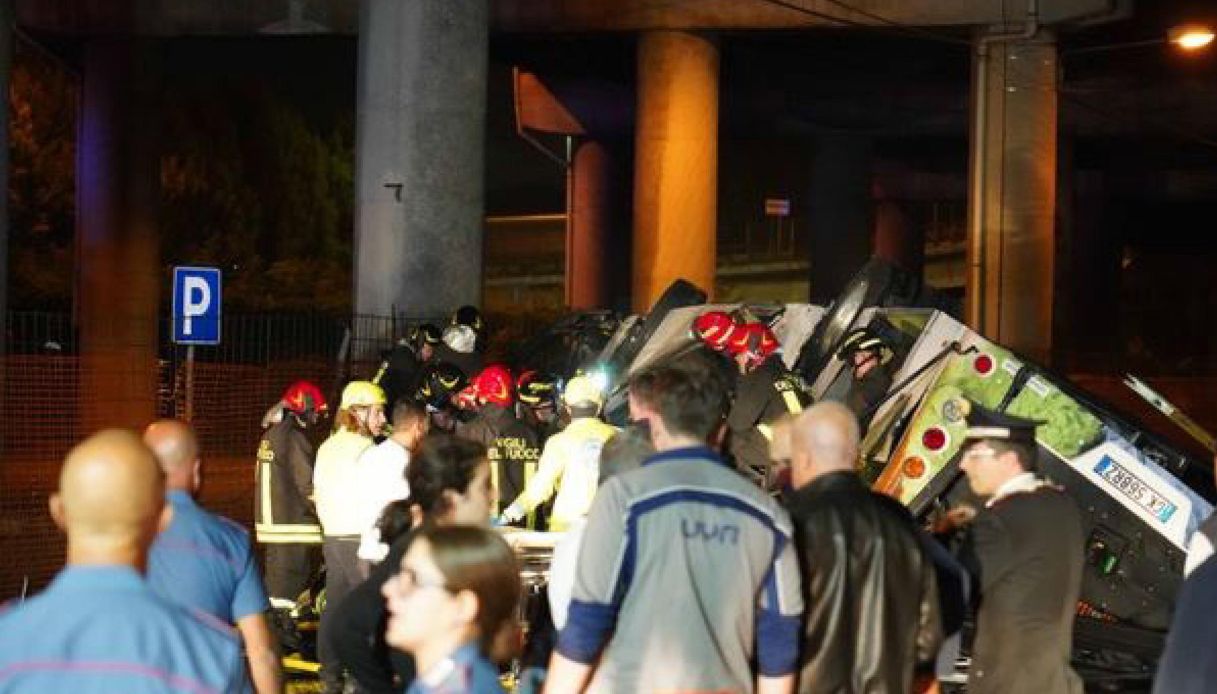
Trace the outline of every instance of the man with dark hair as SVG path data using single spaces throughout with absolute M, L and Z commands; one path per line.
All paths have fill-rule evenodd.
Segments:
M 632 420 L 647 420 L 655 453 L 640 468 L 611 478 L 598 490 L 588 517 L 567 621 L 551 664 L 547 692 L 580 692 L 590 678 L 593 691 L 732 691 L 791 692 L 797 666 L 799 619 L 802 609 L 797 562 L 792 549 L 790 518 L 774 501 L 732 469 L 709 447 L 719 442 L 727 397 L 726 386 L 711 366 L 694 357 L 675 367 L 656 367 L 631 377 L 629 403 Z
M 841 403 L 823 402 L 808 409 L 795 420 L 790 433 L 791 474 L 794 487 L 787 504 L 795 524 L 797 545 L 808 600 L 799 692 L 911 692 L 916 666 L 933 662 L 941 637 L 938 596 L 933 563 L 923 549 L 913 517 L 900 502 L 866 488 L 856 472 L 860 430 L 854 414 Z
M 377 563 L 384 559 L 389 547 L 382 542 L 377 523 L 385 507 L 391 502 L 407 498 L 410 492 L 406 477 L 406 471 L 413 453 L 429 430 L 430 418 L 423 404 L 408 398 L 400 398 L 393 408 L 391 416 L 392 433 L 382 442 L 364 450 L 356 462 L 355 483 L 358 487 L 355 500 L 365 514 L 365 526 L 357 554 L 364 562 Z
M 972 660 L 967 688 L 970 693 L 1004 692 L 1071 693 L 1082 692 L 1081 681 L 1070 666 L 1073 624 L 1082 575 L 1084 538 L 1080 515 L 1072 497 L 1036 476 L 1035 422 L 966 403 L 968 430 L 960 465 L 973 492 L 988 499 L 972 523 L 969 546 L 962 557 L 972 575 L 978 577 L 979 604 Z

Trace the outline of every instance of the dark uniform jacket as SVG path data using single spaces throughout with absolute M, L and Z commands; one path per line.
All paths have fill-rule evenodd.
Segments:
M 799 681 L 799 692 L 866 693 L 911 691 L 915 665 L 934 660 L 941 640 L 938 593 L 933 562 L 925 552 L 912 516 L 905 507 L 889 497 L 869 491 L 853 471 L 826 474 L 791 493 L 788 505 L 794 524 L 796 546 L 803 575 L 806 605 L 804 642 Z
M 873 407 L 886 395 L 892 384 L 892 379 L 886 364 L 876 364 L 859 380 L 853 381 L 846 395 L 844 403 L 858 418 L 864 432 L 874 414 Z
M 283 419 L 268 429 L 261 438 L 257 454 L 255 506 L 255 525 L 257 541 L 263 543 L 298 544 L 319 544 L 321 540 L 321 529 L 311 497 L 313 489 L 312 480 L 315 449 L 293 415 L 285 413 Z
M 456 434 L 487 446 L 492 474 L 498 493 L 495 513 L 502 511 L 524 490 L 528 480 L 536 471 L 541 453 L 538 434 L 515 415 L 512 409 L 489 404 L 482 406 L 474 420 L 457 425 Z
M 1044 486 L 1033 491 L 1017 492 L 999 499 L 975 517 L 963 559 L 979 582 L 976 634 L 967 690 L 971 694 L 1008 693 L 1059 694 L 1082 692 L 1080 680 L 1070 667 L 1073 625 L 1082 577 L 1084 540 L 1080 515 L 1074 501 L 1062 491 Z
M 798 379 L 785 368 L 779 356 L 775 355 L 752 371 L 738 376 L 736 383 L 735 396 L 727 418 L 729 434 L 728 448 L 739 469 L 747 471 L 763 471 L 769 464 L 770 459 L 768 451 L 769 439 L 767 426 L 758 429 L 758 425 L 769 425 L 783 414 L 801 412 L 807 400 Z
M 1217 687 L 1217 586 L 1217 557 L 1211 557 L 1192 572 L 1179 592 L 1172 624 L 1166 640 L 1165 650 L 1156 675 L 1153 690 L 1155 694 L 1209 694 Z
M 386 414 L 391 413 L 392 408 L 398 398 L 414 396 L 419 386 L 422 373 L 422 364 L 411 346 L 399 344 L 392 349 L 382 363 L 372 381 L 383 389 L 386 399 Z
M 459 352 L 454 350 L 446 344 L 441 343 L 433 347 L 432 362 L 446 362 L 454 365 L 460 369 L 465 375 L 471 379 L 483 369 L 483 356 L 479 351 L 467 352 Z

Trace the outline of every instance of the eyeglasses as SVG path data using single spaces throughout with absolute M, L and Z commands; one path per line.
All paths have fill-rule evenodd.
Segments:
M 430 579 L 420 578 L 415 570 L 407 566 L 403 566 L 397 575 L 397 579 L 406 592 L 411 592 L 416 589 L 420 589 L 435 588 L 447 591 L 445 579 Z

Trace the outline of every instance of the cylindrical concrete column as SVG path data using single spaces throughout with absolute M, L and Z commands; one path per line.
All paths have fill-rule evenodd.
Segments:
M 588 309 L 605 308 L 610 305 L 610 295 L 612 263 L 612 244 L 622 219 L 617 208 L 618 169 L 612 152 L 606 144 L 595 140 L 580 143 L 574 153 L 572 164 L 570 207 L 571 234 L 567 251 L 567 303 L 573 309 Z
M 871 253 L 872 142 L 867 136 L 845 133 L 817 135 L 814 142 L 808 211 L 810 282 L 810 301 L 826 305 L 837 297 L 856 272 L 865 264 Z
M 393 310 L 412 317 L 445 314 L 460 305 L 481 303 L 484 142 L 489 9 L 487 0 L 361 0 L 358 45 L 354 307 L 358 313 L 387 315 Z
M 79 398 L 85 430 L 106 426 L 143 427 L 155 416 L 159 294 L 162 276 L 157 225 L 159 198 L 159 130 L 157 124 L 157 52 L 155 46 L 128 39 L 94 39 L 84 43 L 77 160 L 77 281 L 75 300 L 82 363 Z
M 8 99 L 13 48 L 13 0 L 0 0 L 0 191 L 8 191 L 9 152 L 8 123 L 9 99 Z M 7 327 L 7 281 L 9 235 L 8 194 L 0 196 L 0 356 L 4 355 L 6 346 L 4 336 L 8 334 Z M 0 386 L 3 386 L 3 368 L 0 368 Z
M 713 295 L 715 287 L 716 251 L 718 96 L 719 54 L 714 40 L 705 36 L 687 32 L 663 30 L 646 32 L 639 39 L 634 193 L 633 304 L 636 311 L 646 311 L 673 281 L 682 277 Z
M 1054 259 L 1054 224 L 1057 166 L 1057 52 L 1053 35 L 1043 31 L 1031 40 L 1006 43 L 979 44 L 973 67 L 973 125 L 971 137 L 968 260 L 969 269 L 966 293 L 968 323 L 982 334 L 1044 363 L 1051 355 L 1053 316 Z

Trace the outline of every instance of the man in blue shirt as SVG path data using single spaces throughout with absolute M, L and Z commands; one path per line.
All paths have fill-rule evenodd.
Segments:
M 253 556 L 248 532 L 233 521 L 210 513 L 197 505 L 192 496 L 202 480 L 197 438 L 189 426 L 177 420 L 165 419 L 153 423 L 144 431 L 144 441 L 154 454 L 165 476 L 168 523 L 151 547 L 148 564 L 148 584 L 160 595 L 185 607 L 205 612 L 229 625 L 235 624 L 244 642 L 255 688 L 259 693 L 279 692 L 282 688 L 280 668 L 272 634 L 265 616 L 269 603 Z
M 238 642 L 230 628 L 207 616 L 196 616 L 156 595 L 140 575 L 163 510 L 163 478 L 153 456 L 135 433 L 122 430 L 105 430 L 90 437 L 69 452 L 61 472 L 58 492 L 49 499 L 52 518 L 67 533 L 67 565 L 44 592 L 19 605 L 7 606 L 0 616 L 0 694 L 23 692 L 122 692 L 132 694 L 175 691 L 208 692 L 249 691 Z

